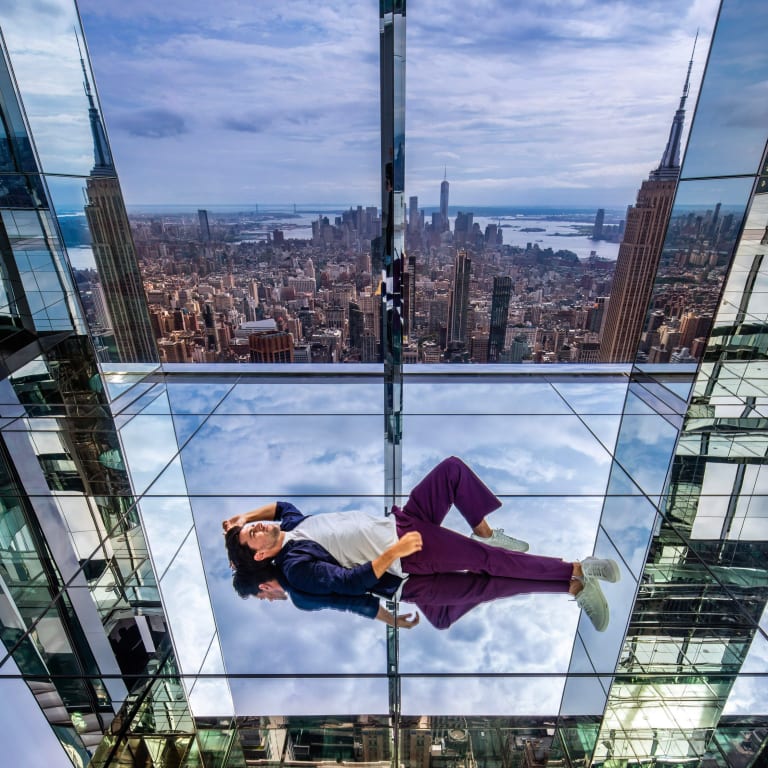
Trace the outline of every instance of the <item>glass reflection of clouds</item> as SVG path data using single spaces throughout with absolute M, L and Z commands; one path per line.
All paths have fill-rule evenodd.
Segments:
M 496 493 L 599 494 L 604 491 L 611 456 L 577 416 L 564 414 L 550 417 L 543 426 L 541 416 L 475 415 L 463 415 L 460 411 L 451 415 L 420 416 L 406 415 L 403 420 L 403 488 L 413 485 L 446 455 L 460 455 Z
M 193 521 L 188 499 L 184 496 L 160 497 L 155 496 L 142 499 L 140 507 L 142 515 L 142 522 L 149 544 L 155 569 L 159 576 L 163 574 L 192 529 Z
M 388 682 L 386 678 L 330 678 L 232 679 L 230 683 L 236 712 L 253 716 L 270 716 L 277 712 L 289 715 L 316 715 L 320 712 L 323 716 L 346 715 L 353 713 L 382 713 L 386 711 L 388 699 Z M 261 646 L 251 646 L 251 658 L 265 653 L 264 648 L 271 650 L 274 642 L 268 637 Z M 327 641 L 319 633 L 314 639 L 319 646 Z M 276 665 L 272 671 L 279 674 L 282 670 Z
M 633 415 L 629 414 L 624 417 L 616 450 L 616 458 L 626 469 L 640 488 L 652 498 L 657 498 L 663 489 L 669 465 L 669 460 L 677 438 L 677 430 L 663 418 L 657 415 Z
M 162 415 L 148 415 L 138 414 L 121 427 L 121 437 L 127 457 L 133 487 L 136 493 L 144 493 L 176 455 L 178 447 L 171 419 Z M 175 493 L 187 493 L 183 483 L 175 491 Z
M 703 86 L 699 98 L 681 174 L 681 178 L 755 173 L 754 158 L 760 156 L 765 143 L 765 126 L 768 121 L 768 100 L 766 92 L 767 73 L 765 68 L 764 41 L 752 31 L 765 28 L 768 23 L 768 6 L 762 3 L 746 3 L 741 0 L 731 0 L 722 5 Z
M 489 716 L 500 715 L 512 716 L 521 715 L 548 715 L 559 710 L 565 677 L 488 677 L 441 679 L 442 678 L 403 677 L 401 682 L 402 700 L 402 711 L 404 715 L 416 715 L 428 712 L 434 716 L 451 715 L 460 710 L 463 716 L 485 715 Z M 475 648 L 468 642 L 464 648 L 464 653 L 475 653 Z
M 759 624 L 759 629 L 754 636 L 741 669 L 743 673 L 738 676 L 730 693 L 725 707 L 724 714 L 729 715 L 751 715 L 756 712 L 764 712 L 766 705 L 766 688 L 764 676 L 765 671 L 768 667 L 768 606 L 763 611 Z
M 595 551 L 598 556 L 614 559 L 620 565 L 622 577 L 618 583 L 607 583 L 603 585 L 603 591 L 609 604 L 611 620 L 605 632 L 597 632 L 587 617 L 582 613 L 579 618 L 578 632 L 584 642 L 588 654 L 596 671 L 609 676 L 614 671 L 626 630 L 628 620 L 633 606 L 637 584 L 623 565 L 621 554 L 614 546 L 604 531 L 600 530 L 595 545 Z M 646 540 L 651 532 L 646 530 Z
M 230 716 L 235 714 L 234 705 L 228 683 L 225 677 L 226 673 L 221 649 L 219 644 L 218 633 L 213 638 L 205 660 L 200 670 L 200 674 L 204 676 L 194 680 L 189 690 L 189 697 L 190 707 L 197 717 L 215 717 Z
M 570 409 L 552 386 L 545 381 L 528 382 L 524 381 L 452 381 L 449 376 L 441 383 L 407 380 L 404 407 L 405 414 L 457 414 L 456 407 L 460 405 L 459 413 L 483 414 L 491 412 L 495 414 L 569 414 Z
M 342 403 L 335 382 L 297 377 L 255 378 L 220 374 L 202 387 L 179 374 L 140 383 L 122 380 L 113 388 L 128 420 L 120 429 L 134 486 L 142 496 L 140 507 L 184 673 L 195 714 L 233 711 L 248 715 L 387 710 L 387 647 L 383 623 L 335 610 L 301 611 L 289 601 L 242 600 L 233 590 L 220 521 L 277 499 L 289 500 L 307 514 L 352 510 L 383 514 L 385 509 L 380 379 L 347 380 Z M 406 381 L 402 449 L 404 494 L 446 455 L 460 455 L 504 502 L 491 522 L 530 542 L 532 552 L 574 560 L 593 552 L 610 553 L 622 564 L 623 582 L 605 588 L 615 617 L 607 633 L 596 638 L 566 594 L 519 595 L 479 605 L 442 631 L 423 620 L 414 630 L 399 632 L 403 712 L 451 711 L 451 693 L 461 689 L 466 713 L 532 714 L 556 712 L 562 696 L 575 713 L 598 714 L 604 699 L 605 681 L 593 680 L 594 690 L 578 705 L 565 682 L 568 671 L 580 672 L 579 659 L 601 674 L 611 674 L 610 659 L 617 656 L 654 514 L 637 485 L 618 483 L 623 474 L 610 452 L 619 437 L 619 451 L 634 468 L 645 450 L 655 453 L 671 425 L 636 395 L 639 413 L 620 419 L 630 379 L 616 370 L 589 377 L 471 381 L 448 377 Z M 672 398 L 669 391 L 650 381 L 642 392 L 644 400 L 663 409 Z M 195 678 L 199 673 L 223 671 L 244 679 Z M 463 520 L 453 511 L 445 524 L 463 532 Z M 609 478 L 615 506 L 603 505 Z M 354 682 L 337 677 L 350 674 L 372 675 Z M 658 471 L 646 484 L 660 492 Z M 645 512 L 625 503 L 630 495 Z M 409 612 L 413 606 L 401 601 L 399 612 Z M 488 672 L 509 676 L 496 679 L 482 677 Z
M 88 114 L 88 102 L 83 86 L 83 74 L 80 63 L 75 30 L 83 46 L 83 38 L 76 10 L 71 0 L 52 0 L 37 5 L 34 13 L 27 13 L 24 4 L 5 4 L 3 11 L 3 36 L 14 61 L 14 72 L 24 99 L 24 105 L 44 172 L 49 173 L 87 176 L 94 163 L 93 143 Z M 82 196 L 74 193 L 68 205 L 82 209 Z M 95 82 L 88 69 L 89 82 Z M 44 15 L 47 23 L 40 23 Z
M 208 418 L 182 449 L 182 460 L 190 494 L 251 494 L 255 491 L 273 498 L 284 496 L 334 493 L 381 494 L 383 486 L 383 460 L 382 421 L 380 416 L 271 415 L 246 418 L 242 415 L 217 415 Z
M 603 712 L 606 703 L 610 682 L 602 677 L 579 676 L 567 678 L 563 693 L 560 712 L 562 716 L 587 716 Z M 577 634 L 573 646 L 573 650 L 569 672 L 576 674 L 593 675 L 597 672 L 595 665 L 589 654 L 581 636 Z
M 343 395 L 341 397 L 340 381 L 334 382 L 302 380 L 297 376 L 297 380 L 272 382 L 266 381 L 239 384 L 234 387 L 218 408 L 218 412 L 233 414 L 383 414 L 382 384 L 380 380 L 370 382 L 359 381 L 350 386 L 348 382 L 344 384 Z

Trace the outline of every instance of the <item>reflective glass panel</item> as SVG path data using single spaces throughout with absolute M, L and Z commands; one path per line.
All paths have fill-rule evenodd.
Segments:
M 754 174 L 757 170 L 756 159 L 760 156 L 765 145 L 765 101 L 761 95 L 768 70 L 760 29 L 768 22 L 768 10 L 765 6 L 742 0 L 729 0 L 722 4 L 703 87 L 701 91 L 682 171 L 682 178 L 744 174 Z

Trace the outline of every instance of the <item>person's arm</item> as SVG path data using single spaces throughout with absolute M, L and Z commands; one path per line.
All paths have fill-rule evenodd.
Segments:
M 390 566 L 398 559 L 414 553 L 422 549 L 422 538 L 420 533 L 414 531 L 405 534 L 393 545 L 392 545 L 371 562 L 374 573 L 377 579 L 381 578 Z
M 379 599 L 369 594 L 358 596 L 324 595 L 313 595 L 296 590 L 291 590 L 287 593 L 294 605 L 301 610 L 310 611 L 325 609 L 333 609 L 338 611 L 354 613 L 369 619 L 377 618 L 377 611 L 379 611 Z
M 267 521 L 274 521 L 277 513 L 277 502 L 272 502 L 268 504 L 240 515 L 236 515 L 222 522 L 222 526 L 225 532 L 235 526 L 242 526 L 250 522 Z
M 350 567 L 341 566 L 328 552 L 314 541 L 292 542 L 288 550 L 283 549 L 276 558 L 275 563 L 282 571 L 285 578 L 292 587 L 311 594 L 319 594 L 362 595 L 372 589 L 396 559 L 414 553 L 422 548 L 421 535 L 417 532 L 411 532 L 402 537 L 374 560 Z
M 419 614 L 416 612 L 398 615 L 396 620 L 393 614 L 380 605 L 375 618 L 383 622 L 389 626 L 396 626 L 402 628 L 410 629 L 419 623 Z

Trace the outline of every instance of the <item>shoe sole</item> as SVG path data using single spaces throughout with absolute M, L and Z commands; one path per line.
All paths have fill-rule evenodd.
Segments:
M 621 576 L 620 570 L 618 564 L 612 559 L 605 559 L 609 566 L 610 573 L 606 574 L 590 574 L 585 572 L 585 575 L 612 583 L 616 583 L 620 580 Z M 589 565 L 587 565 L 587 570 L 589 570 Z
M 530 545 L 526 542 L 520 540 L 520 546 L 513 547 L 491 542 L 487 539 L 472 534 L 470 537 L 473 540 L 496 548 L 505 549 L 509 551 L 515 551 L 525 553 L 530 549 Z
M 597 632 L 604 632 L 607 628 L 610 622 L 610 611 L 607 600 L 604 595 L 598 584 L 596 585 L 602 607 L 604 608 L 604 614 L 605 620 L 604 624 L 598 625 L 588 613 L 580 606 L 581 609 Z

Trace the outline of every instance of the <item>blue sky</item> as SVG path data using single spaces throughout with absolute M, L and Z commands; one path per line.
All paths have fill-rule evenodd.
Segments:
M 214 12 L 207 1 L 81 0 L 79 4 L 115 158 L 128 204 L 179 203 L 377 203 L 379 193 L 378 4 L 370 0 L 321 5 L 310 0 L 220 0 Z M 406 194 L 417 194 L 424 205 L 435 204 L 445 168 L 451 183 L 451 204 L 531 204 L 623 206 L 632 201 L 640 182 L 659 161 L 682 87 L 696 29 L 700 29 L 688 115 L 692 114 L 718 0 L 662 0 L 645 3 L 640 13 L 635 2 L 571 0 L 472 0 L 413 0 L 408 6 L 407 39 Z

